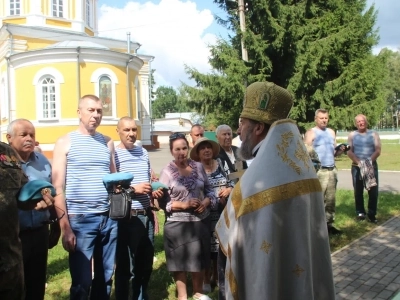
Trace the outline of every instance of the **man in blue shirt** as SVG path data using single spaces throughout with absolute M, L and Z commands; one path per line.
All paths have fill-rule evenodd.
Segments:
M 57 244 L 60 234 L 60 230 L 58 222 L 52 222 L 49 236 L 49 225 L 50 214 L 55 211 L 43 211 L 31 210 L 29 211 L 19 210 L 19 219 L 20 231 L 19 236 L 22 243 L 22 248 L 26 294 L 25 299 L 43 299 L 45 291 L 47 262 L 48 249 L 53 247 Z M 19 157 L 21 168 L 28 177 L 28 181 L 35 180 L 45 180 L 51 183 L 51 165 L 47 158 L 42 154 L 34 151 L 35 143 L 35 129 L 33 125 L 29 120 L 23 119 L 16 119 L 9 124 L 7 131 L 7 138 L 10 145 L 17 153 Z

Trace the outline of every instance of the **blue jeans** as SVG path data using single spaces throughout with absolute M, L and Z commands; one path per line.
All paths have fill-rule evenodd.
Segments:
M 131 280 L 133 295 L 132 299 L 144 300 L 148 300 L 147 289 L 152 271 L 154 252 L 154 216 L 151 210 L 147 209 L 147 216 L 142 215 L 134 216 L 128 221 L 120 221 L 118 231 L 117 254 L 115 281 L 115 291 L 117 300 L 124 300 L 128 299 L 129 291 L 129 280 Z
M 364 206 L 364 183 L 362 179 L 361 180 L 361 175 L 360 168 L 356 166 L 352 166 L 351 170 L 353 183 L 356 212 L 358 216 L 359 213 L 366 214 Z M 378 180 L 378 166 L 376 162 L 373 163 L 374 171 L 374 175 L 376 179 L 377 186 L 371 188 L 368 192 L 369 199 L 368 204 L 368 216 L 374 219 L 377 212 L 378 192 L 379 181 Z
M 79 214 L 69 215 L 70 226 L 76 237 L 76 246 L 75 251 L 69 254 L 69 265 L 72 282 L 70 290 L 70 300 L 79 300 L 88 299 L 90 294 L 90 299 L 102 300 L 106 300 L 110 298 L 112 282 L 112 277 L 114 270 L 118 223 L 108 217 L 108 212 L 100 214 Z M 92 256 L 94 263 L 94 277 L 92 281 L 92 267 L 91 262 Z

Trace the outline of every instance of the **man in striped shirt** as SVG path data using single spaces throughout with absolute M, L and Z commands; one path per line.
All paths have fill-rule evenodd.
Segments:
M 147 288 L 152 270 L 154 251 L 154 217 L 150 205 L 151 197 L 159 198 L 163 195 L 162 191 L 152 191 L 150 182 L 151 180 L 151 171 L 148 153 L 146 149 L 135 145 L 137 137 L 137 127 L 135 121 L 129 117 L 123 117 L 118 122 L 117 129 L 121 142 L 116 148 L 115 155 L 116 166 L 118 172 L 128 172 L 132 173 L 134 177 L 131 186 L 134 190 L 134 197 L 132 198 L 131 217 L 130 221 L 120 221 L 118 228 L 118 233 L 116 263 L 115 285 L 116 299 L 121 300 L 128 299 L 129 293 L 129 280 L 132 279 L 133 299 L 148 299 Z
M 117 222 L 109 218 L 109 207 L 108 194 L 103 184 L 104 175 L 115 172 L 114 145 L 113 140 L 96 131 L 101 122 L 103 113 L 103 104 L 96 95 L 86 95 L 80 99 L 78 108 L 79 126 L 77 130 L 73 131 L 58 139 L 53 152 L 53 158 L 52 181 L 57 193 L 55 204 L 62 231 L 62 241 L 64 249 L 69 252 L 69 266 L 72 282 L 70 290 L 70 299 L 87 299 L 104 300 L 109 299 L 111 291 L 112 277 L 114 270 L 115 256 L 117 237 Z M 92 257 L 94 262 L 93 270 L 94 276 L 92 281 Z M 69 216 L 62 218 L 64 211 Z

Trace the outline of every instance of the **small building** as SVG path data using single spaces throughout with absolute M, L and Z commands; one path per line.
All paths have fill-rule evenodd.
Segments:
M 78 100 L 84 94 L 95 94 L 101 99 L 103 106 L 103 119 L 98 131 L 115 139 L 119 139 L 115 129 L 118 119 L 124 116 L 132 116 L 138 124 L 139 138 L 144 146 L 152 144 L 151 136 L 150 93 L 149 81 L 153 56 L 137 54 L 140 44 L 136 42 L 99 37 L 98 33 L 97 0 L 76 0 L 72 1 L 48 0 L 8 0 L 0 2 L 0 141 L 6 141 L 6 131 L 9 123 L 18 118 L 30 119 L 36 128 L 36 138 L 44 152 L 51 156 L 55 141 L 61 136 L 76 129 L 78 124 L 77 113 Z

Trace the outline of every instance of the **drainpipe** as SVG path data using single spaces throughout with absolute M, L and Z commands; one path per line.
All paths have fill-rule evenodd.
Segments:
M 8 56 L 6 57 L 7 63 L 7 87 L 8 105 L 8 122 L 10 123 L 12 120 L 12 112 L 11 107 L 12 103 L 11 98 L 11 86 L 10 77 L 11 79 L 10 70 L 10 57 Z
M 12 114 L 11 107 L 12 103 L 11 98 L 11 86 L 10 77 L 11 79 L 10 70 L 10 57 L 13 53 L 13 35 L 10 30 L 9 30 L 7 25 L 6 24 L 5 29 L 9 35 L 9 41 L 10 39 L 9 46 L 9 52 L 6 58 L 7 62 L 7 87 L 8 107 L 8 118 L 9 124 L 12 120 Z
M 129 63 L 132 62 L 133 58 L 132 54 L 131 56 L 130 54 L 129 57 L 126 63 L 126 80 L 127 94 L 127 98 L 128 116 L 130 117 L 132 116 L 132 112 L 131 97 L 130 81 L 129 72 Z
M 127 96 L 127 100 L 128 116 L 131 117 L 132 115 L 131 94 L 130 88 L 129 73 L 129 64 L 132 60 L 133 58 L 134 57 L 130 55 L 131 49 L 130 32 L 127 32 L 127 47 L 128 59 L 126 63 L 126 78 Z
M 80 75 L 80 47 L 78 47 L 76 48 L 77 54 L 77 93 L 78 105 L 81 96 L 81 92 Z

